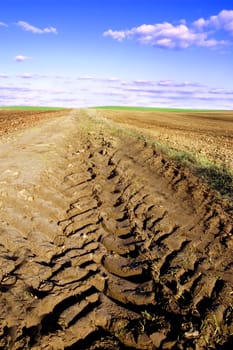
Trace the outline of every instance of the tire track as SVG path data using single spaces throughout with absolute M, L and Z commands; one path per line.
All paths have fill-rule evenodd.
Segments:
M 0 320 L 0 348 L 5 349 L 141 349 L 226 349 L 232 340 L 233 323 L 232 266 L 232 219 L 217 202 L 211 203 L 213 199 L 194 179 L 159 155 L 143 141 L 114 136 L 101 125 L 92 120 L 88 133 L 79 128 L 79 133 L 59 156 L 57 167 L 45 174 L 41 185 L 25 189 L 14 202 L 14 192 L 6 198 L 7 208 L 2 212 L 0 255 L 1 268 L 0 272 L 1 312 Z

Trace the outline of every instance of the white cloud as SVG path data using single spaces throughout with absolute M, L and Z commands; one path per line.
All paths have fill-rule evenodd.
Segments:
M 9 26 L 5 23 L 3 22 L 0 22 L 0 27 L 7 27 Z
M 193 22 L 193 26 L 197 28 L 198 30 L 202 30 L 205 28 L 213 28 L 216 30 L 224 30 L 232 35 L 233 35 L 233 10 L 222 10 L 218 15 L 212 16 L 207 19 L 201 18 Z
M 15 61 L 20 62 L 22 62 L 26 60 L 30 60 L 32 58 L 27 56 L 22 55 L 18 55 L 16 56 L 15 57 Z
M 193 22 L 193 25 L 196 29 L 201 30 L 205 27 L 207 23 L 206 23 L 207 21 L 203 18 L 199 18 L 199 19 Z
M 228 89 L 223 89 L 219 87 L 210 87 L 194 82 L 166 80 L 142 80 L 114 81 L 110 78 L 101 77 L 95 78 L 93 77 L 87 82 L 74 76 L 58 80 L 55 75 L 46 76 L 42 76 L 38 74 L 26 72 L 25 74 L 11 75 L 0 84 L 0 105 L 14 104 L 31 105 L 57 105 L 67 107 L 79 107 L 101 105 L 131 105 L 163 107 L 175 107 L 225 109 L 232 109 L 233 97 L 233 91 Z M 65 83 L 69 80 L 69 84 Z
M 24 73 L 16 76 L 23 79 L 31 79 L 35 77 L 33 74 L 28 73 Z
M 34 34 L 44 34 L 48 33 L 57 34 L 57 29 L 54 27 L 50 27 L 44 28 L 42 29 L 34 26 L 24 21 L 18 21 L 16 24 L 23 29 L 23 30 L 28 31 Z
M 79 79 L 77 80 L 84 80 L 98 82 L 115 82 L 119 81 L 119 78 L 115 77 L 103 78 L 91 76 L 81 76 L 77 78 Z
M 206 20 L 202 18 L 200 18 L 194 22 L 189 26 L 184 19 L 177 25 L 167 22 L 151 24 L 145 24 L 126 30 L 115 31 L 111 29 L 104 32 L 103 36 L 112 38 L 120 42 L 126 39 L 132 39 L 144 45 L 149 45 L 166 49 L 184 49 L 192 46 L 212 48 L 229 45 L 229 41 L 223 40 L 218 40 L 212 36 L 216 31 L 221 29 L 233 35 L 233 11 L 222 10 L 217 16 L 213 16 Z M 207 27 L 212 27 L 213 31 L 203 31 Z
M 155 84 L 155 82 L 146 80 L 133 80 L 132 83 L 132 85 L 139 86 L 150 86 Z M 120 84 L 124 85 L 128 85 L 128 82 L 125 82 L 125 81 Z
M 164 81 L 159 81 L 158 85 L 163 86 L 170 86 L 174 85 L 173 81 L 169 80 L 162 80 Z
M 8 78 L 10 76 L 4 73 L 0 73 L 0 78 Z
M 108 29 L 110 30 L 104 32 L 103 35 L 104 36 L 109 36 L 118 41 L 122 41 L 127 38 L 130 33 L 130 31 L 113 31 L 112 29 Z

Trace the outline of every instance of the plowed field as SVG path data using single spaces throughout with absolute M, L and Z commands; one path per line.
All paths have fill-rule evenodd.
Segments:
M 93 111 L 73 110 L 22 131 L 0 146 L 0 349 L 66 350 L 71 349 L 184 349 L 231 349 L 233 344 L 233 237 L 233 223 L 230 205 L 216 198 L 206 186 L 186 169 L 168 159 L 146 143 L 115 128 L 98 119 Z
M 31 126 L 35 125 L 44 120 L 50 119 L 64 114 L 64 110 L 52 111 L 47 110 L 43 111 L 35 111 L 37 110 L 31 111 L 26 111 L 20 110 L 22 111 L 12 110 L 1 110 L 0 108 L 0 137 L 4 135 L 5 136 L 12 132 Z
M 97 113 L 124 126 L 130 127 L 143 132 L 176 149 L 188 151 L 197 155 L 204 156 L 208 159 L 215 162 L 222 163 L 233 168 L 233 111 L 209 112 L 166 112 L 158 111 L 154 112 L 149 111 L 111 110 L 102 110 Z

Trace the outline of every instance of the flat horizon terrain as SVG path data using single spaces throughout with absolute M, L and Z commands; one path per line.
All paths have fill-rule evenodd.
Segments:
M 94 107 L 90 107 L 90 108 L 102 110 L 110 110 L 129 111 L 152 111 L 157 112 L 155 111 L 168 112 L 217 112 L 230 111 L 232 110 L 214 109 L 208 109 L 188 108 L 183 108 L 167 107 L 169 108 L 163 107 L 158 107 L 130 106 L 98 106 Z
M 99 349 L 182 350 L 224 350 L 231 349 L 233 344 L 233 274 L 232 253 L 233 221 L 232 202 L 226 196 L 222 197 L 205 183 L 201 176 L 196 176 L 174 150 L 202 155 L 219 164 L 224 161 L 228 165 L 232 152 L 232 112 L 214 113 L 194 113 L 97 110 L 93 109 L 67 109 L 58 111 L 0 110 L 0 291 L 0 348 L 16 350 L 27 349 L 38 350 L 42 349 L 89 350 Z
M 232 156 L 233 144 L 233 111 L 201 111 L 179 110 L 167 111 L 166 109 L 156 110 L 133 110 L 129 109 L 123 110 L 119 109 L 97 109 L 100 115 L 115 122 L 124 126 L 135 128 L 137 130 L 145 133 L 161 143 L 165 143 L 177 149 L 186 150 L 190 152 L 202 155 L 211 160 L 216 162 L 220 162 L 233 168 L 233 160 Z

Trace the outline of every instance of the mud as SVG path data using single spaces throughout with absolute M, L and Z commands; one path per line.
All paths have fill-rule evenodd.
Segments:
M 48 349 L 197 349 L 231 349 L 233 342 L 233 285 L 232 242 L 233 224 L 231 210 L 227 203 L 215 198 L 213 193 L 186 169 L 170 161 L 144 142 L 111 128 L 88 111 L 73 110 L 66 115 L 46 121 L 38 127 L 29 128 L 8 143 L 0 146 L 1 217 L 0 224 L 0 349 Z

